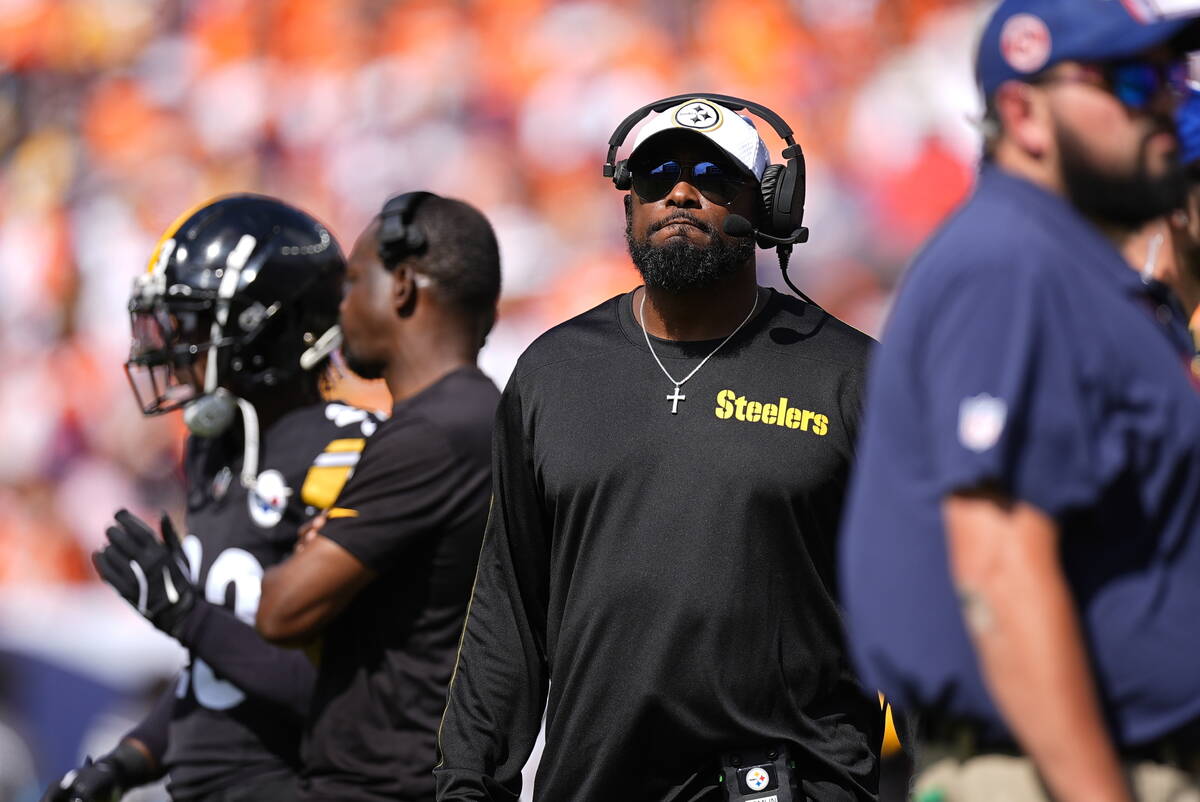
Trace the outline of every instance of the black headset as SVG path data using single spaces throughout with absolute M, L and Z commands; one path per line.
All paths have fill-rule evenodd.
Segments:
M 403 257 L 422 253 L 426 250 L 428 243 L 424 233 L 413 224 L 412 219 L 418 207 L 425 199 L 438 196 L 434 193 L 423 191 L 415 191 L 394 196 L 387 201 L 379 214 L 381 223 L 378 238 L 378 253 L 383 266 L 390 271 Z
M 618 190 L 627 191 L 631 188 L 631 176 L 627 159 L 616 161 L 617 151 L 635 125 L 652 112 L 661 113 L 672 107 L 689 100 L 715 103 L 735 112 L 747 110 L 767 121 L 788 146 L 781 153 L 787 161 L 785 165 L 775 164 L 767 166 L 761 179 L 762 218 L 757 227 L 753 226 L 744 235 L 754 234 L 760 247 L 787 247 L 808 241 L 809 231 L 803 225 L 805 193 L 805 162 L 802 148 L 795 142 L 792 129 L 779 115 L 761 104 L 727 95 L 697 93 L 677 95 L 659 100 L 642 107 L 625 118 L 611 136 L 603 174 L 611 179 Z

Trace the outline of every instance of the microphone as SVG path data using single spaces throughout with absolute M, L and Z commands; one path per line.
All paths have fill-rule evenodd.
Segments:
M 782 276 L 787 286 L 799 297 L 818 309 L 822 308 L 793 284 L 788 274 L 788 259 L 794 244 L 807 242 L 810 233 L 806 227 L 796 228 L 788 238 L 780 238 L 765 234 L 755 228 L 747 218 L 734 214 L 729 214 L 722 224 L 723 232 L 730 236 L 737 237 L 756 236 L 759 247 L 766 247 L 770 244 L 777 245 Z
M 809 233 L 807 228 L 802 227 L 795 230 L 787 238 L 778 238 L 762 232 L 754 227 L 748 219 L 739 215 L 731 214 L 726 217 L 722 227 L 725 234 L 736 237 L 743 237 L 754 236 L 759 240 L 760 244 L 765 243 L 780 246 L 788 246 L 798 243 L 805 243 L 808 239 Z

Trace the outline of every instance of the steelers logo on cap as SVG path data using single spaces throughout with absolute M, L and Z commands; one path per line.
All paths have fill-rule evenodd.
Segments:
M 716 106 L 706 101 L 696 100 L 687 103 L 678 108 L 674 115 L 674 122 L 679 126 L 699 131 L 707 131 L 712 130 L 720 126 L 722 122 L 722 115 Z

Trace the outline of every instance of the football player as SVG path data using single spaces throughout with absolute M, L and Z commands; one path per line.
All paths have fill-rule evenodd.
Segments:
M 144 721 L 132 730 L 112 752 L 65 775 L 46 792 L 43 802 L 92 802 L 119 798 L 124 791 L 169 774 L 169 790 L 174 801 L 291 800 L 298 763 L 298 742 L 314 679 L 314 668 L 304 653 L 269 646 L 253 629 L 263 571 L 291 553 L 300 523 L 333 503 L 379 420 L 363 410 L 322 400 L 322 383 L 329 357 L 340 341 L 337 317 L 345 269 L 343 253 L 327 228 L 304 212 L 269 197 L 243 194 L 219 198 L 184 216 L 164 234 L 129 300 L 134 340 L 126 370 L 144 415 L 181 409 L 190 431 L 185 458 L 187 505 L 185 537 L 179 538 L 165 515 L 157 532 L 126 510 L 117 512 L 107 546 L 92 557 L 100 576 L 155 626 L 189 649 L 190 663 Z

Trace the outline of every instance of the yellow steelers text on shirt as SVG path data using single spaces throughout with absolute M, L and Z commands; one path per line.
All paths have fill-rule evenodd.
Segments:
M 718 419 L 760 423 L 805 431 L 820 436 L 827 435 L 829 420 L 827 415 L 791 406 L 788 397 L 780 397 L 777 402 L 767 403 L 751 400 L 731 389 L 726 389 L 719 392 L 716 397 L 715 415 Z

